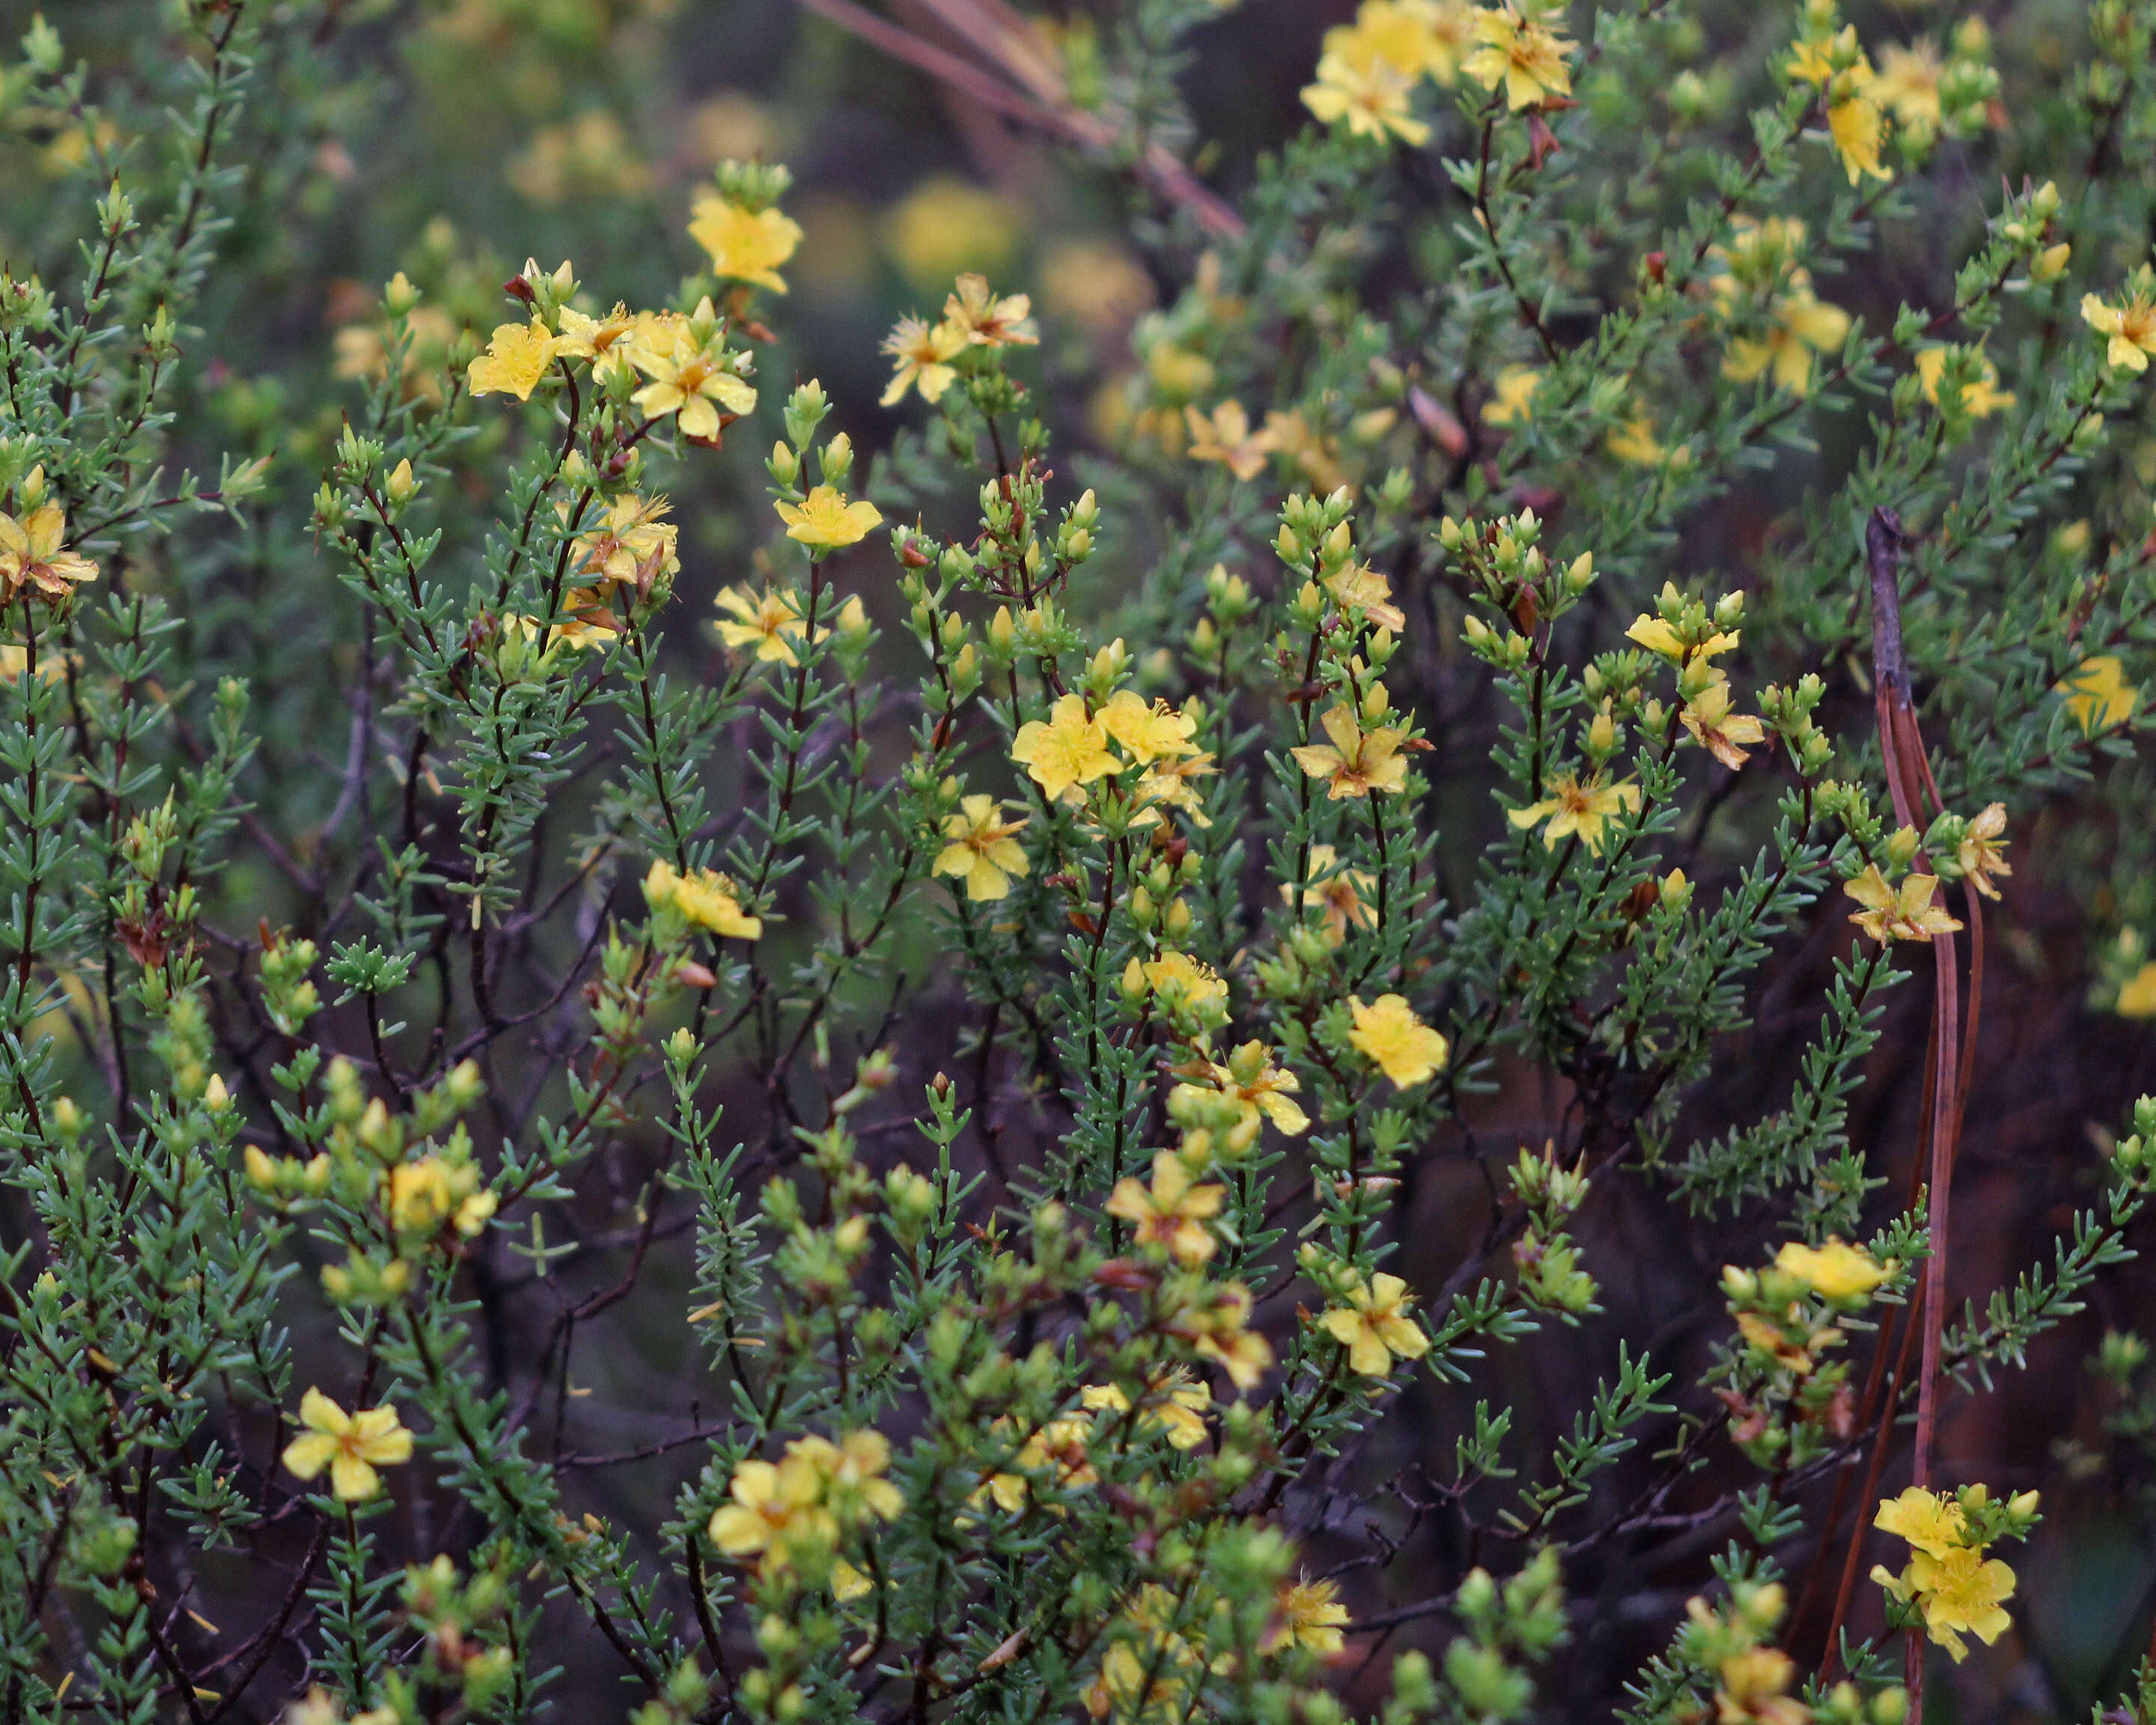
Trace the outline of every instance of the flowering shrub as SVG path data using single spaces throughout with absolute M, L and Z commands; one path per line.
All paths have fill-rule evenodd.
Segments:
M 934 180 L 891 222 L 912 305 L 817 382 L 791 305 L 828 213 L 754 146 L 681 178 L 604 108 L 562 109 L 489 170 L 578 249 L 509 270 L 382 173 L 387 285 L 331 294 L 357 145 L 398 152 L 611 64 L 657 88 L 670 7 L 178 0 L 24 22 L 10 64 L 0 413 L 0 1718 L 447 1722 L 569 1712 L 691 1720 L 1629 1720 L 1899 1725 L 1930 1682 L 1996 1694 L 2047 1629 L 2003 1548 L 2077 1586 L 2040 1512 L 2148 1517 L 2156 1404 L 2126 1266 L 2156 1168 L 2144 1019 L 2156 1014 L 2143 685 L 2156 661 L 2147 154 L 2156 130 L 2156 8 L 2128 0 L 1969 14 L 1364 0 L 1310 41 L 1278 138 L 1209 185 L 1178 78 L 1259 44 L 1233 0 L 1144 0 L 1029 20 L 995 0 L 924 3 L 957 48 L 832 0 L 812 6 L 1075 152 L 1070 174 L 1128 194 L 1132 240 L 1071 240 L 1036 289 L 1004 239 L 993 278 L 968 267 L 1009 204 Z M 2013 1371 L 2057 1372 L 2061 1343 L 2087 1399 L 2010 1468 L 1989 1430 Z M 2156 1719 L 2143 1607 L 2053 1700 Z M 2065 1095 L 2029 1218 L 2007 1217 L 1999 1122 L 2030 1094 Z M 2096 1077 L 2023 1046 L 2029 998 L 2065 978 L 2058 1020 L 2116 1055 Z

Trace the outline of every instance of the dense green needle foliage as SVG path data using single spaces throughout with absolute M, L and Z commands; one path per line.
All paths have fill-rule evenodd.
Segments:
M 812 5 L 767 95 L 812 125 L 885 69 L 831 19 L 949 85 L 968 125 L 1052 137 L 1092 211 L 1032 276 L 998 230 L 1012 205 L 945 183 L 891 218 L 916 306 L 888 335 L 809 310 L 862 226 L 750 136 L 738 100 L 660 126 L 670 44 L 773 27 L 748 0 L 104 0 L 17 18 L 0 86 L 0 1720 L 978 1722 L 1630 1720 L 1843 1725 L 1996 1716 L 2000 1695 L 2156 1722 L 2146 1598 L 2069 1674 L 2059 1621 L 2090 1522 L 2156 1527 L 2156 1379 L 2130 1303 L 2156 1143 L 2143 1020 L 2156 1017 L 2146 682 L 2156 668 L 2154 3 L 2025 0 L 1956 17 L 1861 7 L 1370 0 L 1326 11 L 1219 0 Z M 1209 73 L 1285 63 L 1296 94 L 1258 148 L 1205 137 Z M 2058 1117 L 2030 1219 L 1999 1209 L 1999 1126 L 2037 1098 Z M 2025 1048 L 2036 995 L 2128 1072 L 2087 1090 Z M 2061 1388 L 2045 1445 L 2008 1465 L 1986 1427 L 2018 1373 Z M 495 103 L 530 136 L 463 151 Z

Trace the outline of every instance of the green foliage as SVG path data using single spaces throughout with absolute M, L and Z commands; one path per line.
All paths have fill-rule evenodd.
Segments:
M 1927 1641 L 1988 1674 L 2047 1629 L 1985 1553 L 2036 1527 L 2036 1495 L 1926 1488 L 2000 1455 L 1948 1454 L 1958 1411 L 2086 1340 L 2087 1417 L 2035 1461 L 2048 1506 L 2102 1475 L 2145 1527 L 2156 1417 L 2144 1342 L 2107 1316 L 2156 1175 L 2156 1100 L 2076 1093 L 2035 1232 L 1958 1208 L 2001 1096 L 2061 1088 L 1988 1030 L 2020 990 L 2063 985 L 2092 1040 L 2156 1014 L 2143 686 L 2156 667 L 2156 428 L 2148 407 L 2156 7 L 2018 5 L 1922 33 L 1896 12 L 1369 0 L 1292 69 L 1301 105 L 1240 154 L 1209 138 L 1208 76 L 1282 59 L 1260 0 L 1063 7 L 1039 30 L 988 0 L 934 0 L 1010 115 L 1075 151 L 1034 305 L 979 200 L 917 194 L 891 218 L 892 262 L 930 313 L 899 321 L 880 416 L 860 316 L 829 317 L 859 219 L 772 161 L 724 100 L 660 123 L 675 33 L 769 22 L 748 1 L 115 0 L 15 21 L 0 237 L 0 1725 L 69 1717 L 448 1725 L 595 1710 L 657 1725 L 713 1720 L 1455 1722 L 1572 1717 L 1901 1725 Z M 839 34 L 804 23 L 759 125 L 838 111 Z M 1909 1551 L 1861 1582 L 1875 1513 L 1913 1473 Z

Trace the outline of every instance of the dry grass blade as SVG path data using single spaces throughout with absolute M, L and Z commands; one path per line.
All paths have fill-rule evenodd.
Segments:
M 1002 115 L 1091 153 L 1107 154 L 1122 141 L 1116 128 L 1101 115 L 1071 106 L 1064 96 L 1061 77 L 1029 32 L 1013 29 L 1014 13 L 1004 18 L 971 0 L 926 0 L 936 15 L 963 33 L 970 45 L 994 58 L 994 70 L 978 65 L 888 21 L 852 0 L 798 0 L 807 9 Z M 1186 210 L 1205 232 L 1216 238 L 1234 239 L 1245 231 L 1241 216 L 1197 179 L 1188 167 L 1161 145 L 1152 142 L 1142 151 L 1132 170 L 1141 182 L 1165 201 Z

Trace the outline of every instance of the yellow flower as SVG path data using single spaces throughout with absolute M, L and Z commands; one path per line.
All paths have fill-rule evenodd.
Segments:
M 1396 1088 L 1405 1089 L 1425 1082 L 1448 1061 L 1449 1046 L 1443 1034 L 1422 1023 L 1403 996 L 1387 993 L 1366 1007 L 1357 996 L 1348 1001 L 1353 1025 L 1348 1036 L 1351 1044 L 1383 1071 Z
M 1987 357 L 1981 360 L 1979 377 L 1959 387 L 1958 398 L 1961 411 L 1973 418 L 1982 418 L 1996 411 L 2014 406 L 2015 393 L 1999 390 L 1997 368 Z M 1926 401 L 1937 404 L 1948 351 L 1945 347 L 1933 347 L 1920 350 L 1916 356 L 1916 367 Z
M 1332 744 L 1295 747 L 1290 752 L 1309 776 L 1328 781 L 1328 800 L 1363 798 L 1374 793 L 1399 793 L 1405 788 L 1407 765 L 1400 750 L 1407 733 L 1392 726 L 1364 730 L 1355 704 L 1343 699 L 1322 715 L 1322 724 Z
M 2156 1018 L 2156 960 L 2143 964 L 2123 987 L 2113 1006 L 2114 1013 L 2122 1017 L 2137 1019 Z
M 287 1445 L 281 1456 L 285 1467 L 303 1481 L 311 1481 L 328 1467 L 333 1495 L 341 1502 L 358 1502 L 372 1497 L 381 1486 L 377 1467 L 403 1464 L 410 1459 L 413 1446 L 413 1434 L 401 1426 L 395 1409 L 386 1404 L 348 1414 L 316 1388 L 310 1388 L 302 1398 L 300 1422 L 306 1429 Z
M 1046 1473 L 1051 1476 L 1048 1482 L 1059 1491 L 1080 1490 L 1096 1482 L 1099 1476 L 1086 1457 L 1086 1444 L 1092 1433 L 1089 1423 L 1081 1418 L 1070 1416 L 1048 1420 L 1026 1439 L 1012 1458 L 1009 1467 L 990 1475 L 983 1484 L 986 1491 L 1001 1508 L 1014 1514 L 1024 1508 L 1030 1495 L 1031 1475 Z M 995 1427 L 1007 1431 L 1009 1421 L 998 1419 Z
M 716 625 L 726 644 L 735 649 L 753 646 L 757 660 L 775 661 L 790 666 L 798 664 L 795 649 L 804 640 L 806 622 L 789 596 L 776 589 L 767 589 L 758 597 L 739 587 L 727 587 L 716 594 L 714 604 L 738 620 L 719 620 Z M 819 641 L 828 631 L 819 628 L 817 637 Z
M 1873 99 L 1892 111 L 1897 122 L 1918 139 L 1928 139 L 1937 132 L 1943 117 L 1939 85 L 1943 66 L 1937 45 L 1921 37 L 1909 45 L 1889 44 L 1881 49 L 1879 69 L 1868 90 Z
M 1037 345 L 1039 337 L 1029 316 L 1029 296 L 1021 294 L 998 299 L 983 276 L 970 273 L 957 277 L 954 293 L 947 297 L 943 320 L 952 329 L 963 334 L 970 344 L 995 347 L 1014 345 Z
M 1567 38 L 1536 18 L 1526 18 L 1511 4 L 1476 9 L 1474 34 L 1481 45 L 1463 60 L 1461 69 L 1487 90 L 1504 89 L 1510 110 L 1516 111 L 1553 98 L 1569 98 L 1571 88 L 1565 61 L 1573 45 Z
M 960 811 L 946 817 L 942 829 L 945 844 L 933 866 L 933 874 L 963 878 L 968 899 L 975 902 L 1002 900 L 1009 895 L 1010 879 L 1028 875 L 1029 858 L 1014 836 L 1028 824 L 1024 818 L 1006 822 L 999 800 L 988 795 L 968 795 L 962 799 Z
M 1938 1557 L 1961 1546 L 1967 1531 L 1966 1517 L 1958 1502 L 1912 1485 L 1896 1498 L 1881 1502 L 1875 1515 L 1875 1527 L 1905 1539 L 1917 1552 Z
M 1204 1263 L 1217 1251 L 1218 1241 L 1204 1223 L 1219 1213 L 1227 1191 L 1219 1184 L 1194 1184 L 1189 1169 L 1177 1154 L 1163 1151 L 1154 1157 L 1150 1189 L 1130 1176 L 1119 1180 L 1104 1206 L 1106 1214 L 1134 1224 L 1136 1244 L 1158 1245 L 1181 1263 L 1190 1266 Z
M 2106 655 L 2086 658 L 2053 688 L 2065 696 L 2069 711 L 2086 732 L 2091 733 L 2121 724 L 2132 716 L 2139 694 L 2138 686 L 2125 680 L 2122 661 L 2115 656 Z
M 791 259 L 803 234 L 799 225 L 774 207 L 755 213 L 713 192 L 706 191 L 695 200 L 688 233 L 710 255 L 715 274 L 785 293 L 788 290 L 778 270 Z
M 1958 1662 L 1966 1656 L 1966 1646 L 1958 1632 L 1966 1630 L 1989 1645 L 2011 1625 L 2002 1603 L 2014 1594 L 2016 1576 L 2010 1567 L 1999 1559 L 1984 1559 L 1980 1548 L 1963 1547 L 1938 1557 L 1920 1553 L 1913 1557 L 1905 1574 L 1924 1616 L 1927 1635 L 1934 1644 L 1944 1646 Z
M 743 912 L 735 884 L 729 877 L 706 867 L 685 877 L 664 860 L 654 860 L 642 885 L 647 903 L 654 908 L 670 905 L 690 923 L 720 937 L 756 941 L 762 933 L 762 918 Z
M 1176 1367 L 1141 1396 L 1139 1405 L 1142 1422 L 1161 1428 L 1172 1448 L 1187 1450 L 1204 1443 L 1209 1435 L 1204 1416 L 1214 1404 L 1210 1389 L 1204 1384 L 1190 1381 L 1185 1369 Z M 1081 1404 L 1089 1410 L 1127 1414 L 1132 1406 L 1128 1396 L 1116 1385 L 1089 1385 L 1081 1391 Z
M 1172 951 L 1145 962 L 1132 960 L 1147 985 L 1164 998 L 1171 1008 L 1182 1007 L 1201 1014 L 1217 1008 L 1224 1017 L 1228 988 L 1220 977 L 1207 965 L 1184 952 Z
M 2146 370 L 2151 353 L 2156 353 L 2156 303 L 2152 303 L 2152 280 L 2145 268 L 2129 280 L 2128 295 L 2122 304 L 2114 307 L 2092 293 L 2085 295 L 2081 304 L 2082 316 L 2090 326 L 2109 338 L 2106 357 L 2107 365 L 2139 373 Z
M 634 587 L 641 594 L 648 593 L 657 575 L 678 572 L 677 527 L 665 520 L 670 507 L 665 497 L 647 498 L 631 493 L 613 500 L 598 524 L 578 536 L 572 548 L 572 571 L 597 583 L 613 583 Z
M 1364 0 L 1353 24 L 1332 28 L 1324 37 L 1323 51 L 1358 66 L 1375 58 L 1411 82 L 1426 76 L 1447 87 L 1455 82 L 1461 56 L 1473 37 L 1473 13 L 1465 0 Z
M 2002 837 L 2007 824 L 2004 803 L 1994 802 L 1968 823 L 1957 852 L 1957 860 L 1965 880 L 1984 896 L 1996 901 L 2000 896 L 1989 878 L 2010 876 L 2014 870 L 2000 855 L 2007 841 Z
M 1201 830 L 1212 825 L 1209 818 L 1206 816 L 1194 781 L 1215 772 L 1211 753 L 1192 752 L 1178 757 L 1163 757 L 1142 772 L 1134 795 L 1140 804 L 1172 807 L 1182 809 Z M 1147 807 L 1132 821 L 1135 827 L 1158 823 L 1157 807 Z
M 1239 1282 L 1204 1285 L 1197 1298 L 1173 1316 L 1168 1326 L 1171 1332 L 1188 1337 L 1198 1353 L 1219 1365 L 1240 1392 L 1247 1392 L 1256 1385 L 1275 1358 L 1270 1344 L 1263 1336 L 1247 1328 L 1253 1302 L 1246 1286 Z
M 27 647 L 0 642 L 0 683 L 13 682 L 23 675 L 28 667 L 29 657 Z M 70 656 L 56 652 L 48 651 L 40 655 L 37 674 L 43 681 L 57 682 L 65 679 Z
M 1758 744 L 1765 738 L 1762 721 L 1756 716 L 1730 712 L 1732 698 L 1727 678 L 1717 673 L 1715 680 L 1681 708 L 1678 717 L 1686 731 L 1717 759 L 1732 769 L 1741 768 L 1748 757 L 1745 745 Z
M 1826 1299 L 1840 1301 L 1867 1295 L 1890 1277 L 1892 1266 L 1881 1267 L 1866 1252 L 1830 1235 L 1824 1245 L 1815 1248 L 1794 1241 L 1784 1245 L 1776 1255 L 1776 1267 L 1801 1281 Z
M 1096 716 L 1102 732 L 1141 765 L 1149 765 L 1160 758 L 1193 755 L 1198 751 L 1192 740 L 1197 721 L 1157 701 L 1150 706 L 1130 689 L 1118 691 L 1100 710 Z
M 1347 869 L 1336 870 L 1321 882 L 1299 888 L 1289 882 L 1280 888 L 1282 898 L 1292 906 L 1299 901 L 1306 903 L 1313 900 L 1319 905 L 1331 939 L 1336 942 L 1344 938 L 1349 926 L 1371 927 L 1374 916 L 1361 895 L 1374 888 L 1374 878 L 1366 872 Z M 1307 880 L 1313 881 L 1335 870 L 1338 853 L 1332 845 L 1315 843 L 1311 846 Z
M 1276 1591 L 1274 1617 L 1260 1643 L 1260 1652 L 1272 1655 L 1291 1647 L 1303 1647 L 1320 1656 L 1337 1654 L 1344 1649 L 1344 1630 L 1350 1621 L 1347 1609 L 1338 1602 L 1337 1585 L 1329 1579 L 1283 1584 Z
M 452 1165 L 436 1155 L 394 1167 L 389 1173 L 389 1206 L 392 1225 L 401 1233 L 432 1233 L 446 1221 L 467 1239 L 480 1234 L 496 1209 L 497 1197 L 494 1192 L 477 1190 L 480 1171 L 469 1162 Z
M 1210 1076 L 1220 1093 L 1240 1104 L 1244 1124 L 1255 1137 L 1256 1122 L 1261 1116 L 1289 1136 L 1299 1135 L 1309 1127 L 1308 1116 L 1290 1096 L 1300 1091 L 1300 1082 L 1294 1074 L 1272 1062 L 1270 1048 L 1254 1040 L 1236 1048 L 1227 1064 L 1210 1063 Z
M 1029 721 L 1018 731 L 1011 748 L 1012 760 L 1025 768 L 1048 798 L 1055 799 L 1121 769 L 1122 764 L 1107 747 L 1106 732 L 1098 721 L 1087 716 L 1083 696 L 1071 692 L 1058 698 L 1047 721 Z
M 1928 1638 L 1961 1661 L 1968 1651 L 1958 1633 L 1966 1630 L 1989 1645 L 2011 1624 L 2001 1604 L 2015 1591 L 2015 1572 L 2002 1561 L 1984 1559 L 1983 1545 L 1972 1540 L 1965 1514 L 1954 1501 L 1912 1486 L 1895 1499 L 1881 1503 L 1874 1525 L 1907 1540 L 1913 1548 L 1910 1563 L 1898 1578 L 1881 1565 L 1871 1571 L 1872 1579 L 1899 1599 L 1915 1603 L 1923 1617 Z
M 1322 579 L 1323 588 L 1344 612 L 1359 608 L 1370 624 L 1399 632 L 1405 628 L 1405 614 L 1393 603 L 1389 580 L 1383 572 L 1367 564 L 1350 563 Z
M 1301 91 L 1303 104 L 1317 120 L 1329 126 L 1346 122 L 1351 135 L 1380 140 L 1395 137 L 1414 147 L 1426 143 L 1431 133 L 1428 124 L 1412 116 L 1409 102 L 1414 82 L 1389 62 L 1373 54 L 1358 58 L 1339 53 L 1322 54 L 1316 69 L 1316 80 Z
M 1494 380 L 1494 398 L 1482 407 L 1482 418 L 1492 424 L 1502 426 L 1523 424 L 1532 417 L 1532 399 L 1543 378 L 1543 372 L 1537 368 L 1517 366 L 1503 368 Z
M 1188 454 L 1192 460 L 1224 465 L 1239 480 L 1250 481 L 1264 470 L 1270 454 L 1280 446 L 1277 434 L 1270 429 L 1253 432 L 1245 411 L 1238 401 L 1228 400 L 1214 408 L 1209 418 L 1193 406 L 1184 409 L 1190 435 Z
M 1622 422 L 1608 434 L 1604 443 L 1610 453 L 1620 459 L 1633 465 L 1658 467 L 1669 459 L 1669 453 L 1657 438 L 1653 418 L 1644 412 Z
M 42 503 L 19 522 L 13 516 L 0 512 L 0 603 L 11 603 L 27 588 L 33 588 L 52 598 L 65 596 L 74 584 L 95 579 L 100 571 L 95 562 L 63 547 L 66 535 L 64 512 L 57 504 Z M 42 469 L 33 470 L 32 480 L 42 480 Z
M 675 415 L 683 436 L 707 442 L 717 438 L 723 426 L 722 414 L 735 418 L 754 410 L 757 392 L 727 366 L 711 345 L 698 346 L 684 337 L 665 351 L 649 351 L 639 346 L 633 354 L 636 367 L 652 380 L 633 394 L 634 403 L 653 419 Z
M 1880 161 L 1880 153 L 1884 139 L 1884 118 L 1879 107 L 1861 89 L 1828 105 L 1827 116 L 1830 137 L 1853 187 L 1866 175 L 1884 180 L 1892 176 Z
M 596 363 L 620 351 L 626 351 L 639 330 L 639 320 L 618 302 L 604 317 L 595 318 L 567 305 L 559 311 L 560 331 L 554 347 L 557 356 L 583 358 Z
M 1818 300 L 1809 285 L 1799 285 L 1770 305 L 1768 331 L 1762 338 L 1732 337 L 1722 367 L 1723 376 L 1737 382 L 1750 382 L 1771 369 L 1775 384 L 1799 397 L 1808 393 L 1811 383 L 1814 353 L 1839 349 L 1847 335 L 1851 319 L 1842 308 Z
M 512 393 L 521 401 L 527 399 L 551 366 L 557 353 L 557 339 L 543 321 L 535 315 L 527 324 L 507 323 L 495 327 L 486 352 L 471 362 L 468 372 L 470 392 L 475 396 L 495 392 Z
M 1019 248 L 1028 212 L 1024 206 L 1003 195 L 947 173 L 937 173 L 921 181 L 888 212 L 882 223 L 885 242 L 908 280 L 924 285 L 948 280 L 962 270 L 996 273 L 1011 265 Z
M 781 519 L 788 523 L 787 537 L 813 547 L 837 548 L 855 544 L 881 523 L 880 511 L 865 499 L 849 503 L 843 494 L 829 485 L 819 485 L 812 489 L 799 506 L 781 501 L 775 505 Z
M 1738 648 L 1741 641 L 1741 632 L 1712 629 L 1703 641 L 1688 642 L 1668 623 L 1655 614 L 1644 613 L 1636 617 L 1626 631 L 1626 638 L 1682 667 L 1696 658 L 1709 659 Z M 1664 595 L 1673 601 L 1677 596 L 1673 582 L 1665 584 Z
M 713 1544 L 724 1554 L 736 1558 L 765 1553 L 783 1563 L 798 1545 L 832 1543 L 837 1534 L 836 1518 L 821 1506 L 824 1483 L 819 1471 L 798 1453 L 798 1440 L 780 1465 L 754 1459 L 742 1462 L 736 1471 L 729 1489 L 733 1501 L 714 1512 L 707 1528 Z
M 1604 825 L 1621 812 L 1640 808 L 1640 793 L 1637 785 L 1627 780 L 1604 785 L 1598 776 L 1590 776 L 1584 783 L 1573 773 L 1553 775 L 1548 783 L 1550 797 L 1522 809 L 1507 811 L 1508 819 L 1517 828 L 1526 831 L 1548 819 L 1544 839 L 1546 847 L 1553 850 L 1564 839 L 1576 833 L 1591 852 L 1599 854 L 1603 842 Z
M 1875 863 L 1845 886 L 1845 894 L 1866 907 L 1849 918 L 1864 932 L 1883 945 L 1892 940 L 1927 940 L 1961 929 L 1963 924 L 1932 901 L 1938 880 L 1930 874 L 1913 873 L 1904 878 L 1898 891 L 1888 885 Z
M 1409 1291 L 1403 1278 L 1380 1271 L 1366 1282 L 1358 1278 L 1342 1292 L 1347 1305 L 1327 1309 L 1319 1319 L 1322 1327 L 1348 1349 L 1348 1363 L 1353 1370 L 1363 1376 L 1383 1376 L 1390 1370 L 1394 1358 L 1414 1360 L 1429 1352 L 1430 1337 L 1404 1311 Z
M 901 401 L 909 388 L 915 388 L 923 401 L 933 403 L 949 388 L 957 375 L 950 362 L 970 344 L 967 332 L 947 321 L 930 325 L 919 317 L 903 317 L 882 344 L 882 351 L 898 362 L 895 376 L 880 401 L 888 408 Z

